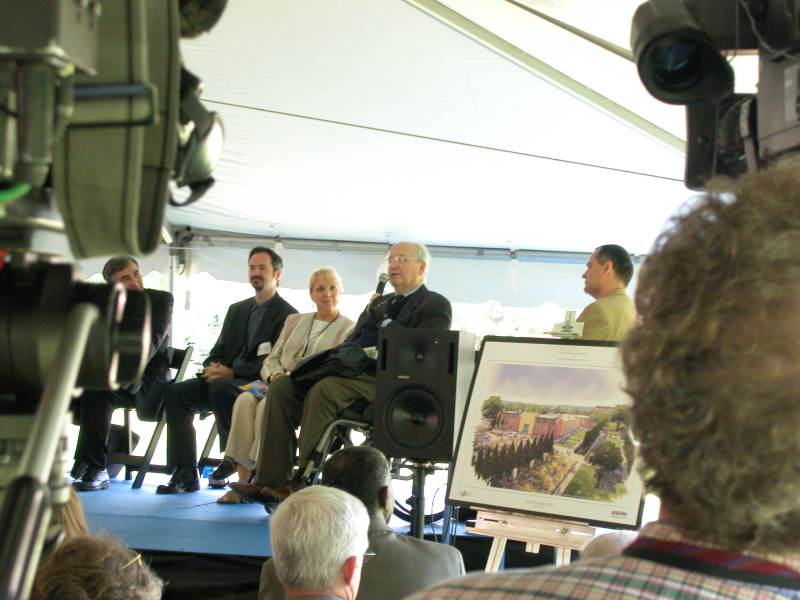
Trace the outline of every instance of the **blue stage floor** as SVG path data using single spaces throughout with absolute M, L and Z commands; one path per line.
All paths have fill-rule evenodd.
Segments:
M 269 518 L 262 505 L 256 504 L 220 505 L 215 500 L 227 491 L 206 488 L 206 480 L 201 480 L 202 489 L 194 493 L 171 495 L 159 495 L 155 493 L 156 486 L 169 480 L 167 475 L 150 474 L 140 490 L 131 490 L 131 482 L 120 479 L 113 480 L 108 490 L 79 493 L 92 532 L 107 532 L 121 539 L 127 545 L 136 549 L 148 551 L 264 557 L 272 556 L 269 535 Z M 390 523 L 397 532 L 408 532 L 409 524 L 394 516 Z M 427 525 L 425 534 L 441 535 L 441 523 L 434 526 Z M 463 525 L 459 525 L 458 534 L 464 535 Z
M 120 538 L 129 546 L 140 550 L 264 557 L 271 556 L 269 536 L 269 517 L 262 506 L 257 504 L 219 505 L 215 500 L 226 491 L 204 488 L 195 493 L 172 495 L 159 495 L 155 493 L 156 486 L 169 480 L 166 476 L 149 475 L 141 489 L 132 491 L 130 481 L 114 480 L 108 490 L 79 493 L 92 532 L 106 531 Z

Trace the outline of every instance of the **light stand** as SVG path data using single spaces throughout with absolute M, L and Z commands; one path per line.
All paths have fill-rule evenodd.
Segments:
M 414 461 L 406 465 L 412 472 L 412 497 L 410 502 L 411 506 L 411 517 L 410 532 L 412 536 L 420 539 L 424 539 L 425 515 L 425 481 L 427 476 L 433 473 L 434 469 L 431 463 Z

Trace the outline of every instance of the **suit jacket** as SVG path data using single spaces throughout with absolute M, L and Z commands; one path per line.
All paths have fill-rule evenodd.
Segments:
M 368 531 L 369 549 L 376 554 L 363 566 L 358 598 L 363 599 L 399 600 L 442 580 L 463 575 L 465 571 L 461 553 L 453 547 L 438 543 L 420 540 L 414 537 L 398 534 L 388 526 L 381 515 L 373 515 Z M 271 558 L 265 562 L 262 568 L 258 600 L 283 600 L 284 590 L 277 577 Z
M 576 321 L 584 323 L 582 338 L 587 339 L 621 341 L 635 322 L 636 314 L 635 307 L 623 288 L 612 291 L 608 296 L 597 300 L 586 307 Z
M 228 367 L 232 367 L 233 361 L 245 351 L 245 365 L 234 372 L 234 378 L 252 380 L 258 379 L 262 360 L 257 355 L 258 346 L 266 341 L 275 346 L 287 316 L 298 312 L 276 292 L 269 302 L 258 328 L 257 333 L 252 344 L 246 348 L 248 320 L 253 299 L 249 298 L 231 305 L 227 312 L 220 335 L 203 364 L 206 366 L 212 362 L 219 362 Z
M 277 373 L 286 373 L 293 370 L 299 359 L 308 338 L 309 328 L 313 325 L 315 313 L 294 314 L 287 317 L 277 342 L 270 353 L 264 361 L 261 371 L 261 377 L 265 382 L 270 374 Z M 321 334 L 313 340 L 305 350 L 305 356 L 336 346 L 343 342 L 353 328 L 354 322 L 341 314 Z
M 401 327 L 446 330 L 450 329 L 452 318 L 452 310 L 450 302 L 442 295 L 430 290 L 423 284 L 418 290 L 411 295 L 402 307 L 396 318 L 389 323 L 386 328 L 394 328 Z M 353 341 L 359 338 L 359 330 L 369 319 L 369 307 L 367 307 L 360 316 L 348 341 Z M 396 295 L 392 293 L 381 296 L 381 300 L 389 300 Z
M 171 293 L 163 291 L 147 289 L 145 291 L 150 300 L 151 310 L 151 342 L 148 355 L 148 361 L 142 379 L 141 386 L 135 395 L 135 405 L 138 418 L 142 420 L 156 420 L 160 408 L 161 398 L 161 388 L 169 382 L 169 365 L 170 361 L 168 351 L 170 341 L 171 323 L 174 300 Z

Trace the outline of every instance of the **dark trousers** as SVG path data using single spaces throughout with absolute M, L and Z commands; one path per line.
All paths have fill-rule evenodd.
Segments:
M 238 387 L 250 382 L 242 379 L 225 379 L 215 380 L 209 383 L 199 378 L 193 378 L 165 387 L 164 396 L 167 419 L 167 463 L 173 467 L 189 467 L 197 465 L 197 453 L 196 432 L 193 425 L 195 413 L 213 411 L 215 415 L 220 438 L 220 450 L 224 452 L 231 425 L 233 407 L 236 397 L 242 392 Z
M 161 396 L 165 383 L 145 377 L 136 395 L 122 389 L 114 391 L 102 391 L 86 390 L 77 400 L 73 409 L 76 424 L 81 427 L 76 447 L 75 458 L 77 462 L 83 462 L 106 469 L 109 453 L 109 437 L 112 415 L 116 408 L 141 406 L 148 407 L 152 414 L 146 415 L 139 414 L 140 419 L 153 420 L 157 419 L 161 400 Z M 116 447 L 111 450 L 128 452 L 129 448 Z
M 294 461 L 295 449 L 299 449 L 298 467 L 304 469 L 327 426 L 336 419 L 338 414 L 357 400 L 373 401 L 375 396 L 375 376 L 368 374 L 363 374 L 353 378 L 327 377 L 314 385 L 305 398 L 299 395 L 290 377 L 286 376 L 277 378 L 270 386 L 264 401 L 266 402 L 262 424 L 263 437 L 253 479 L 256 484 L 277 487 L 283 485 L 291 478 Z M 295 436 L 295 429 L 300 424 L 299 441 Z
M 76 447 L 75 458 L 77 462 L 82 462 L 102 468 L 106 468 L 109 453 L 108 442 L 112 416 L 113 412 L 117 407 L 132 406 L 136 400 L 133 395 L 123 390 L 113 391 L 98 391 L 86 390 L 80 397 L 77 411 L 77 423 L 81 426 Z

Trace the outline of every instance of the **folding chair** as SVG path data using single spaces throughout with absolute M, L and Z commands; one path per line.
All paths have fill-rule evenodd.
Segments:
M 112 453 L 109 457 L 109 464 L 124 464 L 126 469 L 126 480 L 130 480 L 132 471 L 138 471 L 131 489 L 139 489 L 143 482 L 145 475 L 149 472 L 168 473 L 172 471 L 165 465 L 152 465 L 151 461 L 166 423 L 166 415 L 162 406 L 161 414 L 144 455 L 135 455 L 130 453 L 131 438 L 130 421 L 130 412 L 134 408 L 125 407 L 124 424 L 128 437 L 128 453 Z M 177 371 L 170 384 L 179 382 L 183 380 L 190 361 L 193 350 L 193 346 L 189 346 L 185 349 L 169 348 L 170 358 L 170 368 Z

